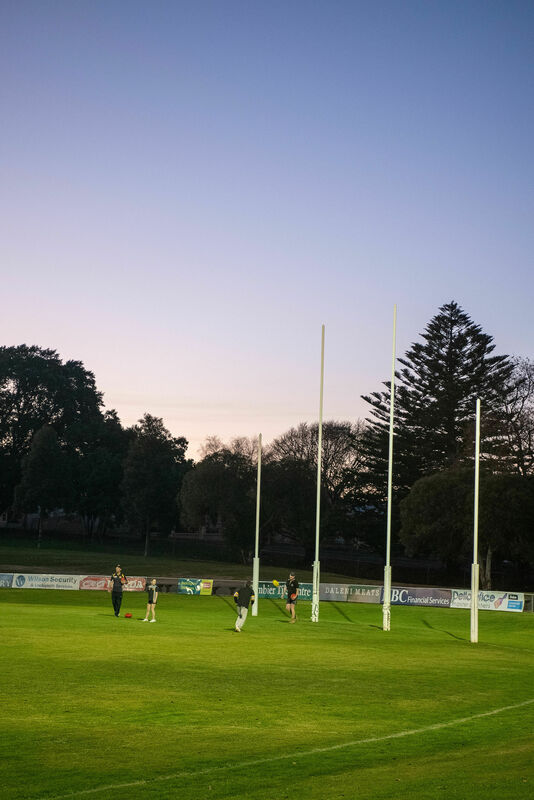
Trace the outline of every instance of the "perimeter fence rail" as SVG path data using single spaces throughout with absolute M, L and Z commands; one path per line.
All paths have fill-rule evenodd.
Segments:
M 108 576 L 29 573 L 7 573 L 0 573 L 0 588 L 23 589 L 108 590 Z M 471 605 L 471 590 L 462 588 L 443 588 L 404 586 L 392 586 L 391 591 L 391 605 L 397 605 L 469 609 Z M 195 595 L 231 595 L 243 584 L 243 580 L 214 578 L 168 577 L 161 576 L 156 578 L 159 591 Z M 320 601 L 383 604 L 383 586 L 370 584 L 346 584 L 320 583 Z M 534 612 L 534 593 L 481 590 L 478 596 L 478 609 L 483 610 L 518 612 Z M 259 581 L 259 597 L 282 600 L 285 596 L 285 586 L 283 582 L 277 586 L 271 581 Z M 128 584 L 124 587 L 126 591 L 142 592 L 146 590 L 147 578 L 142 575 L 128 578 Z M 299 583 L 299 601 L 312 601 L 312 583 Z

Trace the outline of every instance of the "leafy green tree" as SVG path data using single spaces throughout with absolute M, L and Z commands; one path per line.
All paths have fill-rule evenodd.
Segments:
M 85 531 L 93 541 L 101 536 L 106 530 L 112 517 L 119 511 L 121 502 L 121 484 L 123 477 L 122 461 L 118 455 L 103 447 L 98 447 L 80 458 L 77 467 L 77 510 L 81 517 Z
M 335 421 L 324 421 L 322 435 L 321 484 L 321 511 L 320 540 L 329 536 L 341 536 L 346 539 L 368 538 L 361 524 L 362 520 L 356 509 L 361 507 L 363 500 L 361 479 L 364 469 L 362 442 L 364 427 L 361 422 Z M 300 509 L 301 528 L 299 532 L 295 518 L 290 526 L 288 512 L 284 521 L 275 515 L 270 517 L 269 527 L 273 532 L 276 525 L 285 536 L 301 543 L 306 549 L 306 563 L 315 547 L 315 531 L 318 442 L 318 424 L 301 423 L 298 427 L 292 428 L 273 441 L 266 452 L 266 492 L 269 492 L 270 470 L 273 465 L 272 478 L 281 494 L 291 496 L 291 485 L 284 487 L 284 481 L 294 479 L 307 499 L 308 507 Z M 273 466 L 277 463 L 283 465 L 277 471 Z M 273 513 L 277 503 L 272 503 Z
M 123 477 L 123 463 L 126 457 L 129 445 L 136 435 L 133 429 L 125 430 L 122 426 L 116 412 L 112 410 L 106 412 L 102 418 L 93 422 L 85 431 L 85 441 L 82 448 L 71 450 L 69 454 L 72 465 L 72 477 L 75 493 L 75 507 L 83 522 L 85 533 L 89 535 L 92 541 L 105 533 L 111 521 L 119 521 L 121 514 L 121 485 Z
M 514 379 L 512 383 L 512 390 L 506 401 L 505 411 L 506 419 L 506 439 L 503 444 L 505 452 L 503 458 L 507 460 L 510 466 L 510 470 L 524 476 L 534 475 L 534 362 L 525 358 L 515 358 L 513 362 L 514 366 Z
M 363 466 L 362 438 L 364 427 L 361 422 L 353 423 L 346 421 L 324 421 L 322 433 L 322 456 L 321 460 L 322 472 L 321 480 L 330 504 L 334 505 L 344 499 L 348 493 L 353 491 L 355 482 Z M 301 423 L 297 428 L 292 428 L 273 441 L 267 451 L 268 461 L 292 461 L 306 464 L 314 472 L 317 468 L 318 444 L 318 424 Z
M 422 554 L 440 557 L 452 569 L 465 560 L 472 560 L 474 514 L 474 476 L 472 468 L 460 467 L 422 478 L 415 482 L 410 492 L 400 503 L 402 524 L 400 536 L 409 555 Z M 482 588 L 491 588 L 492 561 L 495 556 L 503 559 L 531 561 L 534 550 L 534 480 L 514 474 L 497 474 L 481 471 L 479 503 L 479 557 L 481 564 L 480 580 Z
M 130 445 L 124 464 L 124 474 L 122 482 L 123 504 L 126 516 L 131 525 L 144 533 L 145 539 L 145 556 L 148 556 L 151 527 L 157 525 L 164 530 L 170 530 L 176 517 L 176 498 L 183 475 L 188 466 L 185 456 L 188 443 L 184 437 L 174 438 L 165 427 L 161 419 L 145 414 L 133 431 L 134 438 Z
M 305 550 L 304 562 L 308 567 L 314 559 L 315 543 L 317 478 L 315 469 L 304 460 L 298 460 L 290 457 L 266 463 L 262 481 L 262 528 L 271 535 L 281 534 L 287 539 L 301 545 Z M 330 531 L 324 523 L 328 512 L 324 489 L 321 496 L 322 504 L 322 523 L 320 527 L 320 539 L 324 539 Z
M 479 523 L 480 551 L 482 557 L 481 570 L 481 582 L 484 587 L 491 588 L 492 562 L 495 557 L 525 564 L 534 562 L 534 478 L 530 476 L 526 477 L 518 474 L 483 474 L 481 478 L 479 510 Z
M 102 419 L 102 394 L 97 391 L 93 374 L 85 369 L 80 361 L 68 361 L 63 363 L 55 351 L 34 346 L 21 345 L 16 347 L 0 347 L 0 479 L 0 501 L 4 510 L 12 504 L 14 487 L 20 482 L 22 460 L 28 454 L 34 434 L 45 425 L 52 426 L 62 444 L 74 450 L 82 448 L 94 423 Z
M 40 543 L 41 522 L 52 510 L 64 507 L 69 494 L 70 484 L 68 477 L 68 464 L 67 459 L 59 444 L 57 434 L 51 426 L 46 425 L 37 431 L 33 438 L 29 453 L 23 460 L 21 482 L 16 489 L 16 507 L 25 512 L 39 512 L 39 541 Z
M 221 528 L 224 538 L 231 552 L 239 556 L 244 563 L 248 563 L 254 548 L 256 488 L 256 469 L 253 463 L 251 454 L 243 453 L 239 447 L 234 450 L 217 443 L 218 450 L 211 447 L 208 454 L 185 476 L 181 490 L 179 500 L 182 511 L 182 519 L 185 525 L 198 529 L 207 524 Z
M 401 528 L 400 537 L 409 556 L 417 555 L 436 556 L 446 563 L 450 571 L 456 568 L 469 554 L 469 540 L 473 533 L 474 471 L 464 467 L 445 471 L 421 478 L 415 482 L 409 493 L 400 503 Z

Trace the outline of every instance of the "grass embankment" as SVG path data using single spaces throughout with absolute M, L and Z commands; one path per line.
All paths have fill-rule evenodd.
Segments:
M 312 800 L 436 800 L 531 800 L 534 795 L 534 702 L 534 629 L 534 615 L 480 612 L 480 644 L 469 643 L 469 611 L 394 607 L 391 633 L 382 632 L 380 606 L 345 603 L 321 603 L 319 624 L 309 622 L 310 604 L 301 604 L 299 623 L 289 625 L 281 602 L 261 600 L 258 618 L 249 618 L 241 635 L 233 632 L 235 612 L 229 597 L 160 596 L 157 624 L 141 623 L 147 596 L 135 593 L 125 596 L 122 612 L 131 611 L 134 619 L 114 618 L 106 593 L 0 589 L 2 652 L 2 800 L 87 798 L 125 800 L 153 795 L 161 800 L 185 797 L 189 800 L 267 800 L 302 797 Z
M 243 579 L 252 576 L 252 566 L 243 564 L 169 557 L 157 555 L 145 557 L 135 553 L 126 553 L 111 549 L 89 549 L 58 547 L 54 544 L 45 543 L 39 548 L 34 545 L 2 544 L 0 546 L 0 571 L 11 572 L 21 572 L 83 574 L 109 575 L 119 563 L 127 575 L 170 577 L 226 578 Z M 290 569 L 295 569 L 294 565 L 289 563 L 286 567 L 260 566 L 260 580 L 270 580 L 274 577 L 285 577 Z M 372 581 L 325 572 L 320 574 L 323 582 L 359 583 L 372 583 Z M 297 570 L 300 582 L 312 582 L 312 570 Z

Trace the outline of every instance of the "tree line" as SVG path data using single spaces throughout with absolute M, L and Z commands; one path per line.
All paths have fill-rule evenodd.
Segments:
M 192 530 L 209 527 L 222 531 L 229 550 L 246 561 L 252 553 L 256 495 L 256 441 L 240 437 L 227 444 L 214 437 L 207 439 L 197 463 L 187 457 L 187 438 L 172 436 L 161 419 L 147 413 L 135 426 L 124 428 L 115 410 L 106 411 L 93 374 L 77 361 L 62 362 L 56 351 L 24 346 L 0 348 L 0 509 L 6 514 L 35 512 L 43 519 L 57 507 L 79 515 L 89 538 L 100 538 L 116 526 L 126 526 L 144 538 L 148 554 L 151 531 Z M 443 305 L 401 359 L 396 374 L 393 479 L 393 529 L 396 551 L 439 558 L 452 568 L 469 556 L 472 538 L 475 401 L 482 400 L 482 425 L 480 511 L 480 547 L 483 585 L 489 585 L 493 560 L 507 559 L 527 565 L 534 562 L 534 364 L 528 359 L 495 354 L 494 340 L 455 301 Z M 333 537 L 384 552 L 390 388 L 388 381 L 364 399 L 370 407 L 367 419 L 356 422 L 330 420 L 323 424 L 321 538 Z M 302 423 L 277 437 L 263 451 L 261 541 L 283 538 L 304 548 L 306 564 L 312 560 L 314 543 L 318 424 Z

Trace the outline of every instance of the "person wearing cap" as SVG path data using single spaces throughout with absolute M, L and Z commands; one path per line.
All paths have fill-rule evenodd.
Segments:
M 148 622 L 149 613 L 152 612 L 152 618 L 150 622 L 155 622 L 155 607 L 157 602 L 158 594 L 158 588 L 156 578 L 153 578 L 151 582 L 147 587 L 148 597 L 146 615 L 143 621 Z
M 128 583 L 127 579 L 122 570 L 120 565 L 117 565 L 114 572 L 111 576 L 108 582 L 108 591 L 111 591 L 111 598 L 115 616 L 118 617 L 119 615 L 122 601 L 123 589 Z
M 298 596 L 299 586 L 298 582 L 294 573 L 291 572 L 286 583 L 287 600 L 286 601 L 286 609 L 291 615 L 290 623 L 296 623 L 296 604 Z
M 255 596 L 251 580 L 247 580 L 244 586 L 242 587 L 234 593 L 234 600 L 238 608 L 238 616 L 235 625 L 235 631 L 240 632 L 246 620 L 248 613 L 249 604 L 255 600 Z

